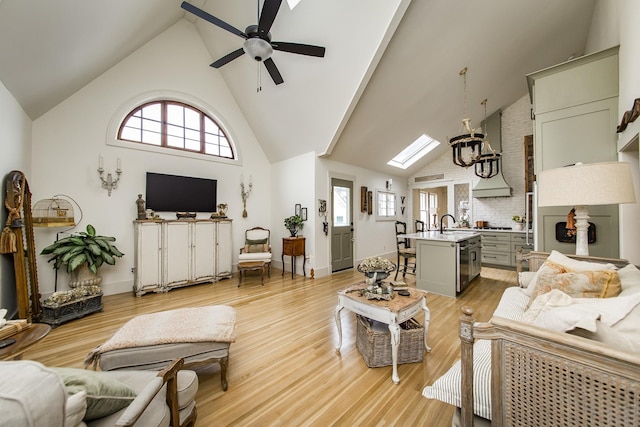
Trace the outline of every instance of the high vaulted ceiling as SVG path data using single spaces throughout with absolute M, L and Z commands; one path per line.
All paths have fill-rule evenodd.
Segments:
M 461 69 L 467 66 L 468 112 L 477 127 L 484 113 L 480 102 L 487 97 L 489 114 L 516 101 L 527 92 L 525 74 L 542 69 L 583 53 L 596 0 L 375 0 L 302 0 L 292 11 L 284 0 L 271 31 L 274 40 L 320 45 L 328 48 L 324 59 L 278 52 L 272 56 L 286 82 L 276 87 L 265 70 L 245 55 L 211 73 L 221 73 L 270 161 L 276 162 L 312 151 L 341 162 L 395 175 L 410 176 L 447 150 L 446 137 L 459 134 L 464 111 Z M 181 0 L 113 0 L 101 2 L 82 0 L 0 0 L 0 79 L 33 120 L 40 116 L 182 18 L 193 23 L 214 60 L 240 47 L 243 40 L 180 9 Z M 192 0 L 194 5 L 242 30 L 257 21 L 258 0 Z M 404 172 L 386 165 L 387 161 L 424 132 L 443 142 L 440 148 Z M 260 74 L 262 91 L 256 91 Z

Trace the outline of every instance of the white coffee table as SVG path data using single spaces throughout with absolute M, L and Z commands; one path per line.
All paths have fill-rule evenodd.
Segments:
M 369 300 L 359 294 L 358 290 L 365 288 L 367 284 L 363 283 L 338 291 L 338 304 L 335 311 L 335 319 L 338 331 L 339 340 L 335 351 L 340 354 L 340 348 L 342 343 L 341 310 L 345 308 L 355 313 L 389 325 L 392 349 L 392 363 L 393 367 L 392 380 L 397 385 L 400 381 L 397 371 L 397 352 L 400 336 L 400 329 L 399 324 L 417 315 L 420 311 L 424 311 L 424 343 L 426 352 L 431 350 L 427 343 L 428 328 L 430 320 L 430 312 L 426 303 L 427 291 L 409 288 L 410 296 L 401 296 L 396 293 L 395 298 L 389 301 L 379 300 Z

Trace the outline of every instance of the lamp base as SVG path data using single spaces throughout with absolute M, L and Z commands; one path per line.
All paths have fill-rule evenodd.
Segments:
M 589 222 L 588 209 L 586 205 L 575 206 L 575 216 L 576 224 L 575 222 L 576 232 L 576 255 L 589 256 L 588 241 L 588 232 Z

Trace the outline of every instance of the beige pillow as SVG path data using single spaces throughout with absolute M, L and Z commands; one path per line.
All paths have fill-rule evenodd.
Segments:
M 602 271 L 593 271 L 569 272 L 554 274 L 544 274 L 538 277 L 533 295 L 537 296 L 548 292 L 554 289 L 557 289 L 572 297 L 581 298 L 607 298 L 614 297 L 620 294 L 621 290 L 621 286 L 620 279 L 617 272 L 612 270 L 604 270 Z
M 547 260 L 563 266 L 568 269 L 568 271 L 609 270 L 615 270 L 618 268 L 614 265 L 606 262 L 606 264 L 573 259 L 553 249 L 547 259 Z
M 531 281 L 525 292 L 530 296 L 529 303 L 528 301 L 527 307 L 529 307 L 539 294 L 544 293 L 538 288 L 537 283 L 542 276 L 559 274 L 568 272 L 569 270 L 565 267 L 561 265 L 547 259 L 540 267 Z

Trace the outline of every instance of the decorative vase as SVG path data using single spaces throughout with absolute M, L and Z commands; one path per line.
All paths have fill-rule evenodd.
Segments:
M 82 263 L 78 268 L 71 272 L 71 279 L 69 283 L 69 287 L 73 289 L 80 286 L 99 285 L 102 279 L 102 277 L 92 272 L 89 268 L 87 263 Z
M 390 271 L 381 270 L 377 270 L 379 271 L 364 272 L 365 276 L 369 278 L 374 280 L 376 286 L 381 286 L 381 282 L 385 279 L 390 275 Z
M 517 231 L 522 231 L 524 228 L 524 223 L 515 222 L 514 225 L 513 229 Z
M 289 229 L 290 233 L 291 238 L 292 237 L 296 237 L 297 233 L 298 233 L 298 229 L 294 227 L 293 227 Z

